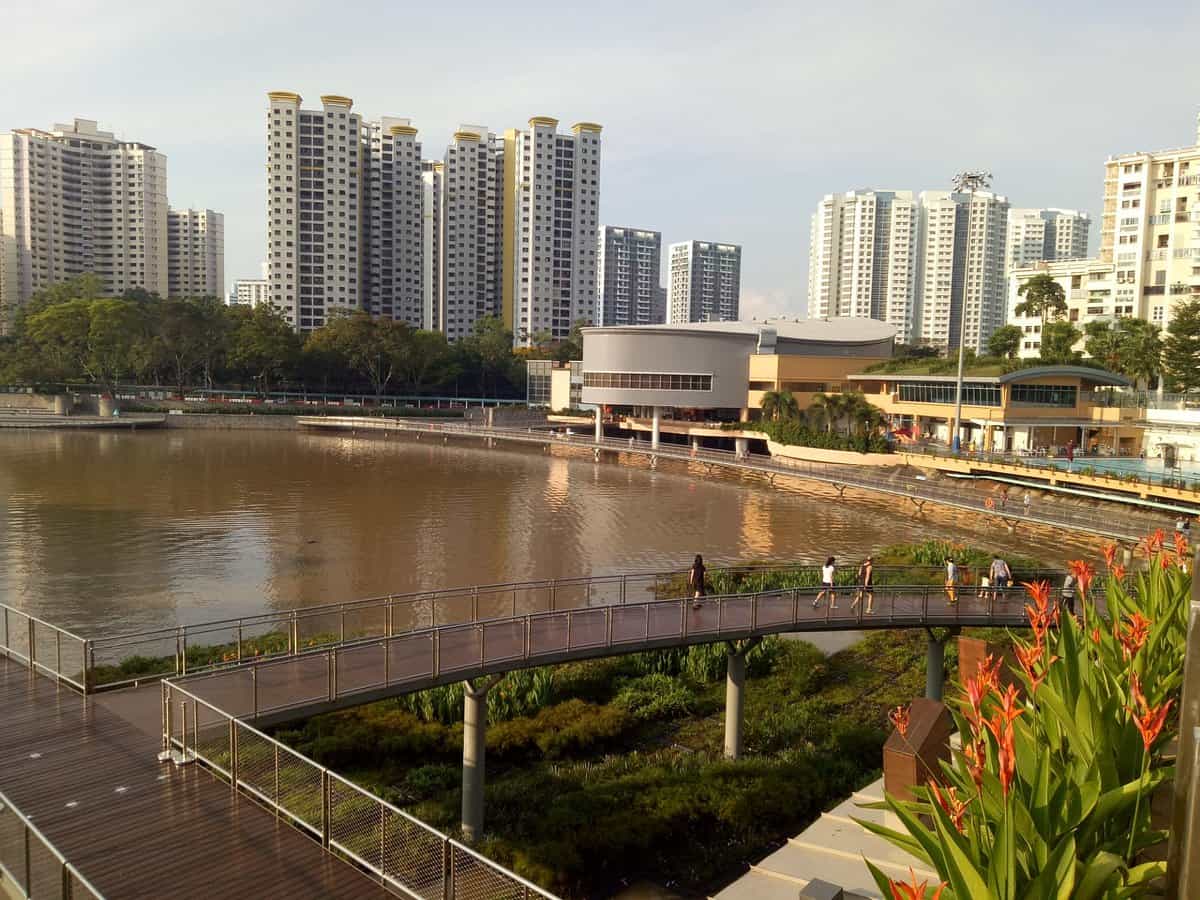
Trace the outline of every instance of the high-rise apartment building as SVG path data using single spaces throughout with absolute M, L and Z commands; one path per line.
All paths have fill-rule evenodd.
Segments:
M 960 193 L 944 191 L 928 191 L 920 193 L 914 333 L 921 343 L 957 349 L 960 339 L 960 328 L 965 329 L 965 347 L 983 353 L 991 333 L 1004 322 L 1006 297 L 1005 244 L 1009 204 L 1006 197 L 987 191 Z
M 824 196 L 813 216 L 810 244 L 808 315 L 821 318 L 845 316 L 871 318 L 897 325 L 897 341 L 910 342 L 913 338 L 918 210 L 911 191 L 855 191 Z
M 1131 153 L 1109 158 L 1105 164 L 1104 194 L 1100 250 L 1100 261 L 1115 265 L 1115 302 L 1133 307 L 1136 316 L 1166 327 L 1176 304 L 1200 296 L 1200 126 L 1195 145 L 1178 149 Z
M 1009 210 L 1006 239 L 1006 265 L 1008 271 L 1043 261 L 1086 258 L 1091 218 L 1084 212 L 1054 208 L 1038 209 L 1014 208 Z
M 1135 316 L 1135 307 L 1131 298 L 1125 297 L 1118 300 L 1115 292 L 1114 265 L 1097 259 L 1074 259 L 1070 260 L 1043 261 L 1011 270 L 1009 278 L 1006 323 L 1021 328 L 1022 338 L 1017 354 L 1021 359 L 1040 356 L 1042 324 L 1041 316 L 1018 315 L 1016 309 L 1025 300 L 1019 289 L 1033 276 L 1047 274 L 1062 287 L 1067 309 L 1061 318 L 1069 322 L 1082 332 L 1087 324 L 1093 321 L 1111 321 L 1117 318 Z M 1081 336 L 1074 349 L 1082 351 L 1086 340 Z
M 422 222 L 423 194 L 421 144 L 409 119 L 383 117 L 378 121 L 366 122 L 368 178 L 364 193 L 360 242 L 366 248 L 367 268 L 362 274 L 364 307 L 373 315 L 405 322 L 416 329 L 431 327 L 425 316 Z
M 168 295 L 172 297 L 221 297 L 224 292 L 224 218 L 222 214 L 209 210 L 172 210 L 168 211 Z
M 439 177 L 440 193 L 435 201 L 438 207 L 440 261 L 437 276 L 440 285 L 435 306 L 435 326 L 444 332 L 449 340 L 456 340 L 473 334 L 476 322 L 482 317 L 500 315 L 502 308 L 504 141 L 484 126 L 460 125 L 446 151 Z
M 668 316 L 671 323 L 714 321 L 736 321 L 739 315 L 741 252 L 741 245 L 697 241 L 672 243 L 669 248 L 668 301 Z
M 56 124 L 51 131 L 20 129 L 0 135 L 0 225 L 3 229 L 0 281 L 4 291 L 0 296 L 0 328 L 4 327 L 13 311 L 36 291 L 83 274 L 99 275 L 105 295 L 118 295 L 129 289 L 143 289 L 164 296 L 168 293 L 168 216 L 165 156 L 147 144 L 117 139 L 112 133 L 99 130 L 96 121 L 76 118 L 72 124 Z
M 256 307 L 264 303 L 270 303 L 270 288 L 269 281 L 265 278 L 260 279 L 236 279 L 226 301 L 229 306 L 245 306 Z
M 423 318 L 429 323 L 428 328 L 442 331 L 440 315 L 442 260 L 442 222 L 441 209 L 444 174 L 444 162 L 425 159 L 422 163 L 422 216 Z
M 268 260 L 270 264 L 271 302 L 295 328 L 305 332 L 324 325 L 334 311 L 364 308 L 364 263 L 367 257 L 362 206 L 366 150 L 361 117 L 352 111 L 352 99 L 335 95 L 322 96 L 322 110 L 301 110 L 301 95 L 289 92 L 270 92 L 267 118 Z
M 661 291 L 661 232 L 605 225 L 599 231 L 597 274 L 597 308 L 595 324 L 604 326 L 658 324 L 665 322 L 665 308 L 660 308 Z
M 597 238 L 600 183 L 601 125 L 583 122 L 573 125 L 571 134 L 558 134 L 556 118 L 533 117 L 527 130 L 508 129 L 504 139 L 503 250 L 503 316 L 518 345 L 530 345 L 535 335 L 548 334 L 555 340 L 567 339 L 575 321 L 594 322 L 596 309 Z

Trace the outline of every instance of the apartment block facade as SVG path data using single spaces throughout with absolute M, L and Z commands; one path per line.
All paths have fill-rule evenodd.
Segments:
M 429 328 L 431 323 L 426 321 L 423 282 L 422 208 L 423 198 L 421 144 L 417 139 L 418 132 L 408 118 L 383 117 L 379 120 L 365 123 L 367 178 L 364 191 L 360 243 L 366 246 L 367 266 L 362 275 L 364 306 L 372 315 L 404 322 L 415 328 Z
M 442 220 L 441 209 L 444 175 L 444 162 L 432 160 L 422 160 L 422 259 L 423 279 L 422 284 L 423 306 L 423 316 L 431 329 L 442 330 L 440 315 L 442 259 Z
M 566 340 L 575 321 L 595 322 L 596 309 L 598 208 L 600 191 L 601 125 L 581 121 L 573 126 L 570 134 L 559 134 L 557 119 L 541 116 L 529 119 L 527 130 L 508 129 L 504 138 L 503 255 L 503 315 L 517 345 L 529 345 L 537 335 L 549 335 L 552 340 Z
M 1123 292 L 1118 296 L 1114 264 L 1097 259 L 1075 259 L 1058 261 L 1042 261 L 1012 270 L 1009 277 L 1006 322 L 1022 329 L 1022 338 L 1018 352 L 1019 358 L 1032 358 L 1040 356 L 1042 317 L 1017 315 L 1016 308 L 1024 301 L 1019 289 L 1031 278 L 1040 274 L 1049 275 L 1062 287 L 1068 310 L 1063 317 L 1081 331 L 1091 321 L 1111 321 L 1117 318 L 1136 316 L 1136 307 L 1132 298 Z M 1082 351 L 1084 343 L 1082 336 L 1075 348 Z
M 661 283 L 661 232 L 607 225 L 600 228 L 598 243 L 597 282 L 597 310 L 594 324 L 603 326 L 657 324 L 665 323 L 665 300 Z
M 853 191 L 824 196 L 813 216 L 810 243 L 809 290 L 809 316 L 820 318 L 847 316 L 878 319 L 897 326 L 897 341 L 912 342 L 915 318 L 916 262 L 918 211 L 911 191 Z
M 692 240 L 670 244 L 668 260 L 669 269 L 667 291 L 668 321 L 673 324 L 712 321 L 735 321 L 739 318 L 740 297 L 741 245 Z
M 1006 298 L 1005 245 L 1009 204 L 1007 198 L 985 190 L 968 193 L 929 190 L 919 195 L 918 242 L 914 333 L 921 343 L 957 349 L 961 339 L 966 347 L 982 354 L 993 331 L 1004 323 Z
M 463 124 L 459 126 L 447 148 L 438 179 L 440 191 L 436 199 L 439 231 L 437 241 L 440 252 L 437 276 L 439 289 L 435 303 L 435 327 L 443 331 L 450 341 L 471 336 L 480 317 L 500 315 L 502 310 L 504 167 L 504 140 L 483 126 Z
M 1086 258 L 1091 218 L 1084 212 L 1052 208 L 1040 209 L 1014 208 L 1009 210 L 1006 238 L 1006 265 L 1008 271 L 1043 261 L 1048 261 Z
M 166 157 L 148 144 L 117 139 L 111 132 L 100 131 L 95 120 L 75 119 L 71 124 L 56 124 L 50 131 L 19 129 L 0 135 L 0 275 L 0 328 L 5 327 L 13 312 L 38 290 L 83 274 L 99 276 L 104 294 L 118 295 L 127 290 L 142 289 L 164 296 L 168 293 L 168 217 Z
M 221 297 L 224 293 L 224 216 L 212 210 L 172 209 L 168 213 L 168 295 L 172 297 Z
M 1178 303 L 1200 297 L 1200 119 L 1194 146 L 1159 151 L 1130 153 L 1109 158 L 1105 164 L 1104 193 L 1099 260 L 1114 265 L 1116 300 L 1123 306 L 1133 306 L 1136 315 L 1166 328 Z

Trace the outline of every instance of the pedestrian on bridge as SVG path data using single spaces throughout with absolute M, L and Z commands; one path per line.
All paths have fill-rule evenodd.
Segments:
M 1031 502 L 1031 495 L 1027 490 L 1023 496 L 1023 501 L 1022 499 L 1024 513 L 1027 517 L 1030 514 Z
M 698 600 L 704 597 L 706 593 L 705 585 L 706 569 L 701 554 L 697 554 L 695 558 L 688 577 L 689 588 L 693 590 L 694 599 Z M 697 603 L 693 605 L 698 608 L 701 604 Z
M 836 609 L 836 594 L 834 588 L 834 583 L 836 575 L 836 563 L 835 558 L 831 556 L 826 561 L 821 570 L 821 589 L 813 601 L 813 609 L 817 608 L 824 596 L 828 593 L 830 604 L 830 609 Z
M 852 610 L 856 608 L 864 596 L 866 600 L 865 609 L 865 614 L 873 615 L 873 558 L 869 555 L 859 567 L 857 579 L 858 587 L 855 598 L 850 606 Z
M 996 599 L 1003 594 L 1011 584 L 1012 574 L 1007 562 L 997 555 L 992 560 L 989 571 L 990 582 L 992 587 L 992 600 Z
M 958 566 L 952 558 L 945 558 L 946 572 L 945 590 L 950 604 L 956 603 L 958 599 L 957 594 L 957 588 L 959 577 L 959 573 Z

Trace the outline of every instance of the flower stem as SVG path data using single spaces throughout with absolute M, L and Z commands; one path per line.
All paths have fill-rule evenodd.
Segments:
M 1144 747 L 1138 789 L 1135 799 L 1135 804 L 1126 858 L 1127 863 L 1132 867 L 1133 861 L 1133 851 L 1134 839 L 1137 832 L 1139 814 L 1145 776 L 1148 769 L 1148 749 Z

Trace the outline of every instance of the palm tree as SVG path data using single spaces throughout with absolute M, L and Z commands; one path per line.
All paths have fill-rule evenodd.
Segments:
M 1065 293 L 1061 285 L 1046 273 L 1040 273 L 1030 278 L 1018 288 L 1018 295 L 1026 298 L 1013 309 L 1018 316 L 1040 316 L 1044 327 L 1050 314 L 1056 317 L 1067 310 Z
M 809 414 L 815 419 L 824 422 L 827 433 L 832 433 L 833 421 L 840 416 L 838 395 L 831 395 L 823 393 L 819 393 L 814 396 L 808 409 Z
M 772 390 L 764 393 L 761 400 L 761 407 L 763 419 L 776 420 L 782 418 L 794 418 L 798 412 L 798 406 L 794 397 L 790 391 L 783 390 L 779 391 Z

